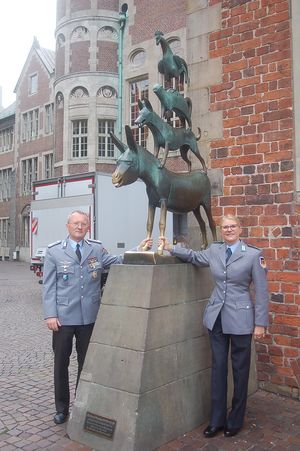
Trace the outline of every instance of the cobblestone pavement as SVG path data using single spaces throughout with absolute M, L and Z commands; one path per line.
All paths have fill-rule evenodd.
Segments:
M 73 442 L 66 436 L 66 425 L 55 425 L 52 420 L 54 412 L 53 385 L 53 359 L 51 347 L 51 334 L 44 325 L 41 306 L 41 294 L 42 286 L 38 284 L 36 276 L 30 272 L 28 264 L 17 262 L 0 262 L 0 417 L 0 449 L 5 451 L 18 450 L 36 451 L 41 450 L 65 450 L 74 451 L 81 450 L 92 451 L 89 447 Z M 158 451 L 235 450 L 246 450 L 261 451 L 265 450 L 284 451 L 300 451 L 300 402 L 269 393 L 259 391 L 249 398 L 245 428 L 234 438 L 225 438 L 220 434 L 212 439 L 204 439 L 202 432 L 204 425 L 161 447 Z M 71 360 L 71 384 L 73 388 L 76 368 L 74 355 Z

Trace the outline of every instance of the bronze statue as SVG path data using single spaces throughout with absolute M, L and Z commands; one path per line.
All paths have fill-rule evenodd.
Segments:
M 164 156 L 160 165 L 161 168 L 164 167 L 169 150 L 175 150 L 179 149 L 181 156 L 188 166 L 188 171 L 191 172 L 191 162 L 187 156 L 188 150 L 190 149 L 200 161 L 205 172 L 207 171 L 205 162 L 198 149 L 197 142 L 200 138 L 200 131 L 198 127 L 199 134 L 196 138 L 191 129 L 185 129 L 184 127 L 176 128 L 172 127 L 155 113 L 149 100 L 144 98 L 144 101 L 139 100 L 138 103 L 140 114 L 134 123 L 140 127 L 147 125 L 153 134 L 154 140 L 154 154 L 157 158 L 161 146 L 165 149 Z
M 158 66 L 158 72 L 164 75 L 165 81 L 169 81 L 173 78 L 179 79 L 180 83 L 189 83 L 188 68 L 186 63 L 184 59 L 177 55 L 174 55 L 167 41 L 163 38 L 164 34 L 160 31 L 156 31 L 155 34 L 156 41 L 156 45 L 161 45 L 163 56 L 162 60 L 159 61 Z
M 112 133 L 110 133 L 114 144 L 120 149 L 121 154 L 117 161 L 117 167 L 112 176 L 112 181 L 115 186 L 119 187 L 133 183 L 139 178 L 145 182 L 148 199 L 147 238 L 151 238 L 153 227 L 155 210 L 159 206 L 161 210 L 160 215 L 159 228 L 160 236 L 164 236 L 166 224 L 166 218 L 167 210 L 178 213 L 185 213 L 192 211 L 198 222 L 202 235 L 204 249 L 208 244 L 205 223 L 200 212 L 200 205 L 204 208 L 214 240 L 216 240 L 216 228 L 211 211 L 211 191 L 210 182 L 207 174 L 202 171 L 197 171 L 189 173 L 178 174 L 170 171 L 165 168 L 160 169 L 158 160 L 146 149 L 137 144 L 134 139 L 132 132 L 129 126 L 125 126 L 126 135 L 128 147 L 124 144 Z M 158 249 L 158 253 L 162 253 L 162 249 Z
M 163 88 L 163 86 L 159 84 L 155 84 L 153 87 L 153 91 L 157 96 L 161 102 L 162 112 L 162 116 L 169 120 L 172 115 L 173 110 L 179 118 L 181 122 L 182 127 L 185 127 L 185 122 L 189 123 L 188 124 L 189 128 L 192 128 L 191 114 L 192 112 L 192 103 L 190 97 L 185 97 L 176 90 L 171 88 L 167 90 Z

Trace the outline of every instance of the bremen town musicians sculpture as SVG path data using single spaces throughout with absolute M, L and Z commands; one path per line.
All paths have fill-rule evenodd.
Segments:
M 160 208 L 159 234 L 164 237 L 167 211 L 178 213 L 186 213 L 192 211 L 200 227 L 204 249 L 208 244 L 205 223 L 201 215 L 200 206 L 204 208 L 214 240 L 216 240 L 216 228 L 211 211 L 211 188 L 209 179 L 207 175 L 205 162 L 199 151 L 197 142 L 200 138 L 200 128 L 196 138 L 191 128 L 191 119 L 192 103 L 190 99 L 182 95 L 175 89 L 165 89 L 160 85 L 155 84 L 153 90 L 161 102 L 163 119 L 154 112 L 150 100 L 146 99 L 138 101 L 140 113 L 134 123 L 140 127 L 148 126 L 153 135 L 154 143 L 154 155 L 146 149 L 138 145 L 135 141 L 129 125 L 125 127 L 127 141 L 127 145 L 121 142 L 115 135 L 111 133 L 113 141 L 121 153 L 117 161 L 117 167 L 111 178 L 115 186 L 119 187 L 133 183 L 139 178 L 145 182 L 148 200 L 147 238 L 151 238 L 156 207 Z M 165 82 L 174 79 L 182 83 L 189 83 L 187 64 L 180 56 L 174 55 L 162 33 L 158 30 L 155 34 L 157 45 L 161 44 L 163 56 L 158 65 L 158 71 L 164 75 Z M 188 166 L 188 172 L 178 174 L 164 168 L 169 150 L 176 150 L 179 149 L 181 156 Z M 203 169 L 191 172 L 191 161 L 187 158 L 188 150 L 192 151 L 202 164 Z M 170 118 L 174 111 L 180 122 L 182 127 L 173 127 L 170 123 Z M 164 155 L 161 163 L 158 158 L 160 147 L 164 148 Z M 157 251 L 160 255 L 163 251 L 161 247 Z

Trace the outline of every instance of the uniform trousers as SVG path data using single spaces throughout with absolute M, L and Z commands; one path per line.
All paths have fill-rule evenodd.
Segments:
M 242 427 L 246 408 L 249 375 L 251 358 L 251 344 L 252 334 L 241 335 L 227 334 L 222 333 L 221 312 L 218 316 L 213 328 L 209 333 L 212 356 L 211 396 L 211 412 L 210 425 L 214 427 L 221 427 L 226 425 L 228 429 L 238 429 Z M 227 388 L 228 360 L 229 346 L 231 346 L 231 354 L 233 378 L 234 390 L 233 389 L 232 407 L 227 419 Z
M 73 345 L 73 338 L 75 336 L 78 367 L 76 386 L 77 387 L 87 351 L 93 329 L 94 323 L 93 324 L 68 326 L 60 326 L 58 331 L 53 332 L 53 342 L 52 342 L 54 354 L 54 387 L 56 411 L 61 413 L 68 414 L 70 398 L 69 379 L 69 373 L 68 369 Z

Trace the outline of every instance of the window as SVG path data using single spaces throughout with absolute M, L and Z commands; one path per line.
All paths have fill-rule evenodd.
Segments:
M 25 247 L 29 247 L 30 237 L 30 205 L 26 205 L 28 206 L 25 206 L 21 213 L 21 245 Z
M 25 195 L 30 194 L 32 190 L 32 182 L 37 180 L 38 178 L 38 159 L 36 156 L 35 158 L 31 158 L 24 160 L 23 159 L 21 163 L 22 175 L 22 194 Z
M 6 247 L 7 247 L 8 238 L 9 230 L 9 218 L 0 218 L 0 245 Z
M 136 50 L 132 55 L 130 59 L 131 62 L 133 66 L 137 66 L 135 67 L 142 66 L 144 63 L 145 65 L 146 55 L 145 51 L 141 50 Z
M 135 140 L 137 141 L 137 143 L 146 148 L 146 143 L 148 135 L 148 128 L 144 127 L 138 128 L 134 123 L 139 114 L 138 99 L 144 100 L 142 99 L 148 98 L 149 94 L 149 82 L 150 81 L 147 79 L 136 81 L 130 83 L 130 122 Z
M 6 169 L 0 170 L 0 201 L 6 201 L 10 199 L 11 197 L 11 193 L 12 173 L 12 168 L 8 168 Z
M 45 106 L 45 133 L 48 134 L 53 132 L 53 119 L 54 113 L 53 115 L 54 109 L 54 104 L 52 103 Z
M 22 137 L 23 141 L 31 141 L 37 138 L 38 137 L 39 121 L 39 109 L 35 109 L 30 111 L 23 114 L 22 119 Z
M 110 136 L 109 132 L 113 132 L 114 134 L 114 129 L 115 121 L 111 120 L 98 120 L 98 156 L 101 157 L 113 158 L 114 156 L 114 145 Z
M 53 176 L 53 155 L 52 153 L 44 156 L 44 178 L 47 179 L 52 178 Z
M 36 74 L 34 74 L 29 77 L 29 94 L 31 95 L 37 93 L 38 77 L 38 75 Z
M 76 121 L 72 121 L 72 154 L 73 158 L 79 158 L 86 157 L 87 155 L 88 124 L 88 120 L 74 120 Z
M 11 150 L 12 150 L 13 144 L 13 134 L 14 132 L 13 127 L 9 127 L 9 128 L 1 130 L 0 133 L 0 152 L 5 152 Z

